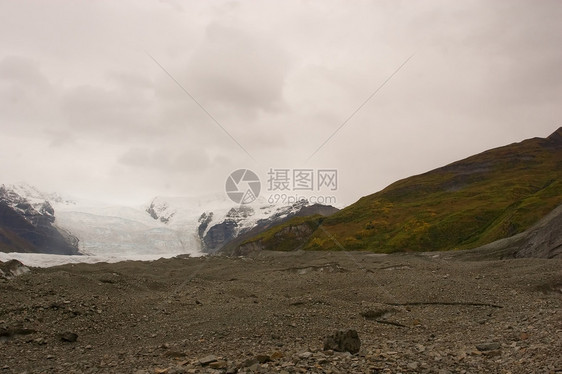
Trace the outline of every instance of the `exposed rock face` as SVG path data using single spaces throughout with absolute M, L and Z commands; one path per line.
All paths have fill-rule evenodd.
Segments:
M 32 203 L 20 195 L 4 186 L 0 186 L 0 251 L 7 252 L 27 252 L 70 255 L 79 254 L 77 246 L 78 239 L 68 232 L 61 232 L 53 225 L 55 221 L 55 211 L 48 201 Z
M 170 211 L 167 202 L 160 202 L 154 199 L 146 210 L 146 211 L 153 219 L 158 220 L 163 223 L 168 223 L 172 219 L 175 214 L 175 211 Z
M 203 213 L 200 217 L 198 221 L 199 223 L 198 231 L 198 235 L 199 237 L 203 237 L 205 232 L 206 231 L 209 224 L 212 221 L 214 213 L 212 212 L 208 213 Z
M 254 215 L 254 211 L 252 207 L 243 205 L 241 206 L 230 209 L 223 221 L 211 226 L 205 234 L 205 231 L 212 220 L 213 215 L 212 211 L 208 216 L 208 219 L 201 223 L 199 227 L 199 233 L 203 243 L 203 248 L 208 252 L 214 252 L 232 240 L 238 235 L 248 230 L 245 230 L 240 228 L 242 222 Z
M 558 258 L 562 257 L 562 206 L 560 206 L 546 217 L 536 226 L 532 229 L 525 232 L 524 239 L 520 245 L 520 249 L 516 252 L 515 257 L 520 257 Z

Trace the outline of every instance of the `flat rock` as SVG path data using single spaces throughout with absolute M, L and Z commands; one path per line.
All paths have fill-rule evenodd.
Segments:
M 199 359 L 199 363 L 204 366 L 208 365 L 211 363 L 218 361 L 218 357 L 214 355 L 209 355 Z

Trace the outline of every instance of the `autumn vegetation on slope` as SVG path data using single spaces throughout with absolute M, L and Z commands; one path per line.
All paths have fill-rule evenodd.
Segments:
M 547 138 L 535 138 L 487 151 L 423 174 L 414 176 L 395 182 L 381 191 L 362 198 L 355 203 L 329 217 L 312 217 L 284 223 L 246 241 L 246 243 L 259 242 L 263 249 L 351 250 L 367 250 L 377 252 L 416 251 L 430 251 L 473 248 L 524 231 L 562 203 L 562 127 Z M 310 229 L 301 231 L 289 229 L 304 224 Z M 282 245 L 287 234 L 287 243 Z

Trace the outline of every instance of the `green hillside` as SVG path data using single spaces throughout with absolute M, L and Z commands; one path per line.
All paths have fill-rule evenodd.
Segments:
M 363 198 L 328 218 L 311 217 L 307 220 L 288 221 L 281 227 L 275 227 L 244 243 L 259 244 L 262 249 L 277 249 L 302 248 L 310 250 L 368 250 L 376 252 L 415 251 L 429 251 L 471 248 L 522 232 L 562 203 L 562 127 L 547 138 L 536 138 L 490 150 L 432 171 L 395 182 L 381 191 Z M 308 226 L 306 230 L 290 230 L 291 226 L 298 227 L 304 224 Z

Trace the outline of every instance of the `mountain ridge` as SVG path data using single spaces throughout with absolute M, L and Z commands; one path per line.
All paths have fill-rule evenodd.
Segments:
M 309 222 L 316 222 L 317 228 L 310 234 L 298 238 L 298 247 L 310 250 L 366 250 L 385 253 L 401 251 L 428 251 L 473 248 L 523 232 L 562 203 L 562 127 L 546 138 L 534 138 L 488 150 L 430 171 L 396 181 L 380 191 L 364 197 L 337 213 L 324 219 L 311 218 Z M 281 234 L 273 232 L 256 236 L 245 241 L 244 245 L 261 243 L 261 249 L 275 249 L 273 243 L 265 240 Z M 295 224 L 300 225 L 307 223 L 302 221 Z

